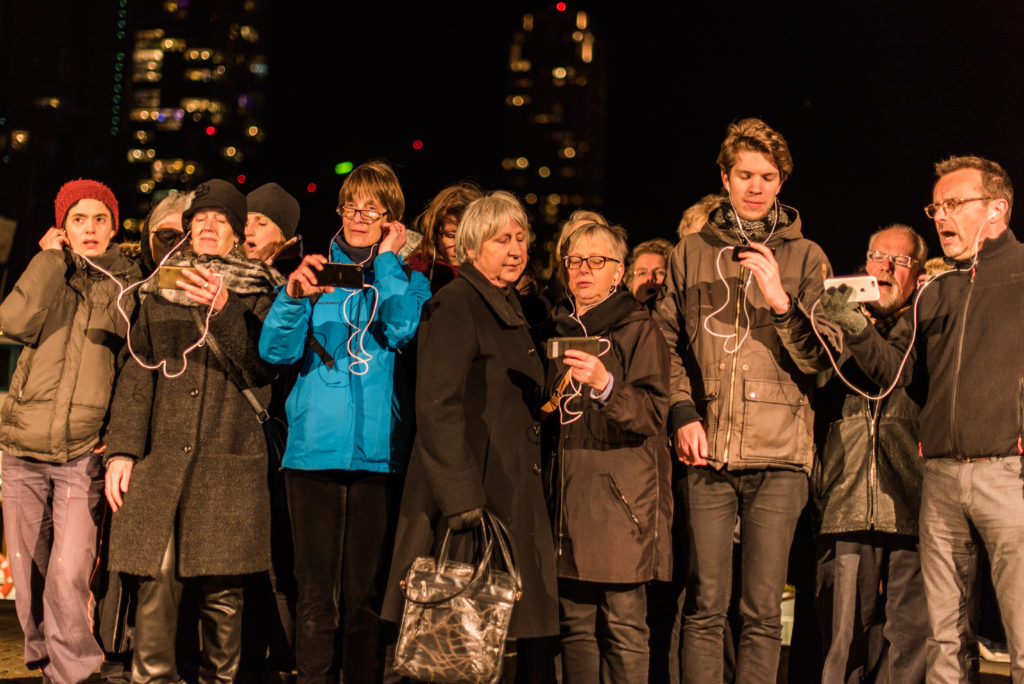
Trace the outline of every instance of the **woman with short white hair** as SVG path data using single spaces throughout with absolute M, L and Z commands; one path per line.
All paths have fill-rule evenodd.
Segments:
M 403 598 L 399 583 L 416 557 L 433 554 L 448 528 L 457 533 L 469 530 L 481 519 L 484 508 L 499 517 L 509 528 L 522 579 L 523 593 L 512 614 L 509 636 L 521 639 L 556 635 L 558 628 L 553 546 L 542 487 L 539 410 L 544 371 L 514 288 L 527 263 L 530 228 L 522 206 L 509 192 L 497 191 L 469 204 L 458 227 L 455 246 L 460 275 L 427 302 L 418 335 L 416 398 L 417 432 L 401 508 L 384 618 L 399 621 Z M 467 561 L 473 534 L 454 534 L 453 555 Z

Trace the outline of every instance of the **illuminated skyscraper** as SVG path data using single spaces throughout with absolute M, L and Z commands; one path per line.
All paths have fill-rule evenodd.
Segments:
M 590 14 L 573 3 L 551 3 L 542 11 L 523 15 L 520 29 L 515 32 L 509 51 L 507 107 L 508 111 L 508 149 L 502 163 L 504 185 L 522 197 L 538 217 L 537 230 L 542 245 L 549 238 L 554 227 L 577 209 L 601 210 L 603 203 L 606 86 L 603 54 L 592 30 Z
M 165 189 L 190 187 L 210 177 L 239 178 L 240 162 L 257 158 L 265 133 L 265 86 L 268 73 L 263 34 L 267 16 L 266 0 L 166 0 L 159 2 L 131 1 L 128 20 L 132 28 L 129 73 L 130 106 L 120 124 L 126 132 L 126 159 L 135 169 L 134 200 L 127 221 L 129 228 L 146 213 L 154 195 Z

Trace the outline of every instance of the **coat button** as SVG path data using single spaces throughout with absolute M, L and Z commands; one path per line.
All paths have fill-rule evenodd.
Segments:
M 194 388 L 189 392 L 190 396 L 194 398 L 199 396 L 199 390 L 195 388 Z
M 531 348 L 527 350 L 528 355 L 534 355 L 537 353 L 535 348 Z
M 725 365 L 727 365 L 723 362 L 719 364 L 719 368 L 721 369 L 725 369 Z
M 190 453 L 192 449 L 193 448 L 189 445 L 185 445 L 182 450 L 185 453 Z
M 533 423 L 530 428 L 531 432 L 535 435 L 539 435 L 541 430 L 541 426 L 537 423 Z
M 540 475 L 541 473 L 541 467 L 536 464 L 532 464 L 532 469 L 535 474 Z
M 751 392 L 749 395 L 749 398 L 754 399 L 755 399 L 757 395 L 756 394 L 755 392 Z
M 748 371 L 749 370 L 749 366 L 747 364 L 743 364 L 742 366 L 742 370 L 744 371 Z

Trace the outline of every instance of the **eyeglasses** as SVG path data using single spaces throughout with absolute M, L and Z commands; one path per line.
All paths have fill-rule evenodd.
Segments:
M 603 269 L 607 261 L 620 263 L 620 260 L 609 257 L 601 256 L 580 257 L 576 256 L 567 256 L 563 259 L 567 269 L 574 270 L 580 269 L 584 261 L 591 271 L 597 271 Z
M 962 199 L 954 198 L 948 199 L 941 202 L 930 204 L 924 207 L 924 212 L 929 219 L 933 219 L 940 208 L 944 209 L 948 215 L 958 210 L 960 206 L 967 202 L 980 201 L 987 201 L 995 198 L 986 196 L 980 197 Z
M 909 267 L 918 260 L 908 255 L 891 255 L 875 250 L 867 253 L 867 259 L 876 263 L 884 263 L 890 261 L 897 266 L 905 267 Z
M 336 213 L 343 218 L 354 218 L 357 213 L 366 221 L 371 223 L 377 221 L 389 212 L 381 212 L 374 209 L 359 209 L 349 206 L 345 206 L 336 208 Z

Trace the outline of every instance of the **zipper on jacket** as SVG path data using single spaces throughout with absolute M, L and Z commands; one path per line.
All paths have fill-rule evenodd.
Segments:
M 627 514 L 640 532 L 643 531 L 640 521 L 634 513 L 630 504 L 617 485 L 611 473 L 606 473 L 613 495 L 621 501 L 625 508 Z
M 873 530 L 875 523 L 875 500 L 874 493 L 876 489 L 877 471 L 878 424 L 881 408 L 881 399 L 874 402 L 867 400 L 868 407 L 869 429 L 869 465 L 867 497 L 867 522 Z
M 731 356 L 728 409 L 725 425 L 727 426 L 725 447 L 723 451 L 722 462 L 728 464 L 731 441 L 732 429 L 734 422 L 734 405 L 737 358 L 740 350 L 737 348 Z M 740 267 L 736 301 L 736 308 L 734 324 L 734 333 L 737 344 L 740 338 L 740 328 L 739 321 L 744 294 L 744 268 Z
M 1019 430 L 1017 444 L 1018 452 L 1019 454 L 1024 453 L 1024 445 L 1022 445 L 1022 438 L 1024 438 L 1024 376 L 1019 379 Z
M 565 509 L 564 505 L 565 495 L 565 455 L 564 443 L 568 440 L 568 435 L 562 435 L 559 444 L 557 457 L 559 462 L 558 466 L 559 470 L 559 482 L 558 507 L 557 517 L 558 519 L 558 526 L 556 532 L 556 556 L 561 557 L 564 551 L 563 546 L 563 541 L 565 537 Z
M 961 318 L 955 366 L 953 377 L 953 385 L 951 390 L 950 409 L 950 426 L 951 450 L 954 457 L 966 455 L 960 453 L 958 432 L 956 427 L 957 399 L 962 361 L 963 348 L 966 326 L 966 322 L 976 274 L 976 266 L 971 268 L 971 274 L 966 295 L 964 299 L 963 312 Z

